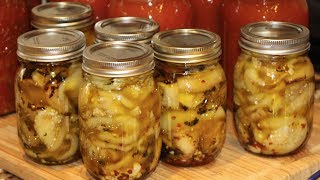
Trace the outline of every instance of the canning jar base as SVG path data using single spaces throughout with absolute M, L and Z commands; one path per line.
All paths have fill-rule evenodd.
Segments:
M 308 140 L 307 138 L 304 143 L 294 150 L 290 152 L 282 154 L 268 154 L 260 152 L 256 152 L 251 148 L 247 145 L 242 145 L 243 149 L 250 153 L 258 156 L 273 158 L 274 157 L 283 157 L 293 155 L 298 153 L 304 149 L 305 147 L 305 145 Z
M 88 173 L 95 179 L 120 179 L 118 180 L 124 179 L 131 179 L 144 180 L 148 178 L 155 170 L 156 168 L 155 168 L 142 175 L 140 176 L 142 177 L 136 178 L 130 178 L 129 175 L 130 174 L 119 173 L 119 176 L 115 177 L 111 177 L 111 176 L 108 177 L 101 175 L 95 173 L 88 168 L 87 169 Z M 159 165 L 155 166 L 157 167 Z
M 216 157 L 220 154 L 221 150 L 221 148 L 214 153 L 210 155 L 204 154 L 204 156 L 200 159 L 196 159 L 196 157 L 194 157 L 187 159 L 183 160 L 183 159 L 178 157 L 176 158 L 170 158 L 168 154 L 169 153 L 162 153 L 161 155 L 161 159 L 162 161 L 171 165 L 185 167 L 192 167 L 205 165 L 210 163 L 214 161 Z
M 71 163 L 76 161 L 80 159 L 80 153 L 78 153 L 75 155 L 74 156 L 62 161 L 52 161 L 48 160 L 49 158 L 48 159 L 42 158 L 34 157 L 35 154 L 34 153 L 32 154 L 28 154 L 27 150 L 25 150 L 25 156 L 31 160 L 37 163 L 47 165 L 62 165 Z

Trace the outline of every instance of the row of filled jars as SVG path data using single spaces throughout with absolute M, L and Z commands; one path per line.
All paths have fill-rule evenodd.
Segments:
M 233 76 L 232 76 L 236 58 L 240 53 L 240 49 L 237 45 L 240 27 L 248 23 L 264 20 L 273 20 L 291 22 L 308 26 L 308 9 L 305 0 L 298 0 L 294 1 L 288 0 L 240 0 L 236 1 L 232 0 L 51 0 L 46 2 L 68 1 L 85 3 L 92 6 L 94 11 L 93 18 L 95 22 L 106 18 L 122 16 L 137 16 L 144 17 L 156 20 L 160 25 L 160 30 L 180 28 L 199 28 L 209 30 L 216 33 L 222 37 L 224 53 L 221 63 L 226 73 L 228 84 L 228 107 L 232 110 L 232 88 Z M 16 43 L 16 38 L 23 33 L 30 30 L 29 23 L 29 12 L 31 7 L 40 4 L 40 0 L 13 0 L 11 1 L 0 1 L 0 16 L 4 17 L 0 19 L 0 59 L 0 74 L 2 78 L 0 80 L 0 114 L 4 114 L 15 111 L 14 110 L 13 77 L 17 67 L 16 57 L 15 53 L 17 48 Z M 52 19 L 47 19 L 40 22 L 38 29 L 43 24 L 52 23 Z M 67 17 L 59 22 L 69 21 Z M 66 24 L 57 27 L 60 28 L 65 28 Z M 31 1 L 30 5 L 26 4 Z
M 16 83 L 16 104 L 18 116 L 18 134 L 27 155 L 36 161 L 46 164 L 61 164 L 77 159 L 81 153 L 85 166 L 94 177 L 104 179 L 129 179 L 144 178 L 156 168 L 161 154 L 162 160 L 173 165 L 186 166 L 194 166 L 209 163 L 218 155 L 222 148 L 226 134 L 226 100 L 227 86 L 225 74 L 219 62 L 221 54 L 221 38 L 216 34 L 202 29 L 180 29 L 160 32 L 153 35 L 156 31 L 147 31 L 146 26 L 141 24 L 148 22 L 148 27 L 158 27 L 154 21 L 141 18 L 125 17 L 105 20 L 97 23 L 95 28 L 100 28 L 103 22 L 117 22 L 115 27 L 110 29 L 114 31 L 135 29 L 135 35 L 119 34 L 120 38 L 133 37 L 147 38 L 149 41 L 131 42 L 127 41 L 103 40 L 96 38 L 96 44 L 86 47 L 84 34 L 75 30 L 35 30 L 24 34 L 18 38 L 18 56 L 22 66 L 18 72 Z M 240 142 L 244 148 L 253 153 L 267 155 L 285 155 L 297 152 L 306 143 L 311 131 L 314 85 L 314 76 L 313 67 L 307 55 L 310 46 L 308 29 L 300 25 L 282 22 L 259 22 L 242 26 L 240 42 L 242 52 L 238 59 L 234 74 L 234 113 L 235 125 Z M 118 37 L 114 34 L 102 36 L 97 30 L 96 37 Z M 136 33 L 145 29 L 147 33 Z M 150 32 L 152 38 L 150 47 Z

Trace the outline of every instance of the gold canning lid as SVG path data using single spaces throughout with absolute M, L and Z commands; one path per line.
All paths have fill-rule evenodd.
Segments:
M 18 47 L 17 54 L 21 59 L 25 61 L 40 62 L 59 62 L 63 61 L 70 60 L 81 57 L 83 51 L 85 47 L 85 38 L 84 34 L 80 31 L 76 30 L 68 30 L 46 29 L 39 30 L 30 31 L 19 36 L 17 41 Z
M 170 62 L 175 63 L 197 63 L 215 59 L 220 57 L 221 53 L 221 41 L 220 37 L 216 34 L 209 31 L 198 29 L 179 29 L 175 30 L 163 31 L 154 35 L 152 39 L 152 46 L 155 52 L 154 53 L 156 58 L 162 61 Z
M 266 22 L 259 22 L 248 24 L 241 28 L 241 36 L 239 42 L 240 47 L 250 51 L 262 54 L 273 55 L 286 55 L 298 53 L 308 51 L 310 47 L 309 38 L 309 30 L 304 26 L 292 23 L 284 22 L 268 21 Z
M 94 22 L 92 18 L 92 10 L 90 6 L 81 3 L 71 2 L 51 2 L 43 4 L 37 6 L 32 9 L 31 20 L 31 25 L 37 29 L 60 28 L 75 29 L 79 29 L 87 27 L 93 25 Z
M 82 69 L 87 73 L 99 76 L 112 77 L 125 77 L 139 75 L 147 72 L 153 70 L 155 64 L 153 58 L 153 52 L 150 46 L 136 42 L 112 41 L 114 42 L 104 42 L 95 44 L 88 47 L 84 50 L 83 55 L 83 62 Z
M 159 24 L 153 20 L 139 17 L 119 17 L 117 18 L 111 18 L 97 22 L 95 25 L 96 42 L 111 41 L 136 41 L 142 43 L 150 44 L 151 39 L 153 35 L 159 31 Z

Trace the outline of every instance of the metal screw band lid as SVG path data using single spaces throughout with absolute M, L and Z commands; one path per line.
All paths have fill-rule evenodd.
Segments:
M 310 47 L 309 38 L 309 30 L 304 26 L 296 24 L 285 22 L 268 21 L 266 22 L 259 22 L 248 24 L 241 28 L 241 35 L 239 43 L 240 47 L 258 53 L 270 55 L 286 55 L 294 53 L 298 53 L 308 51 Z
M 144 18 L 136 17 L 119 17 L 117 18 L 112 18 L 100 21 L 96 23 L 95 28 L 96 38 L 96 42 L 107 41 L 137 41 L 143 43 L 150 43 L 152 36 L 159 31 L 159 24 L 153 20 Z
M 18 45 L 17 55 L 24 60 L 38 62 L 59 62 L 76 58 L 81 56 L 83 51 L 85 47 L 85 38 L 84 34 L 80 31 L 76 30 L 68 30 L 46 29 L 36 30 L 30 31 L 19 36 L 17 41 Z
M 135 42 L 114 41 L 112 42 L 108 42 L 98 43 L 90 46 L 86 48 L 83 54 L 83 63 L 82 68 L 85 72 L 99 76 L 114 77 L 124 77 L 133 76 L 145 73 L 153 69 L 155 65 L 153 58 L 153 51 L 148 45 Z
M 221 54 L 221 41 L 220 37 L 216 34 L 209 31 L 198 29 L 179 29 L 175 30 L 172 30 L 160 32 L 155 35 L 152 39 L 152 45 L 155 51 L 155 57 L 160 60 L 169 62 L 178 63 L 196 63 L 214 59 L 219 57 Z
M 59 28 L 78 29 L 86 27 L 93 25 L 94 22 L 92 18 L 92 10 L 90 6 L 81 3 L 71 2 L 50 2 L 52 3 L 47 3 L 37 6 L 32 9 L 32 16 L 31 25 L 36 28 L 40 29 L 51 28 Z

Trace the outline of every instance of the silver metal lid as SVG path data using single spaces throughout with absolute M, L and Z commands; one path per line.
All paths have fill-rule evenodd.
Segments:
M 268 21 L 270 22 L 258 22 L 249 24 L 241 28 L 241 35 L 239 43 L 240 47 L 258 53 L 270 55 L 286 55 L 294 53 L 298 53 L 308 51 L 310 47 L 309 38 L 309 30 L 304 26 L 292 23 L 282 22 Z
M 17 40 L 18 46 L 17 55 L 24 60 L 36 62 L 59 62 L 76 58 L 81 56 L 83 51 L 85 47 L 85 38 L 84 34 L 80 31 L 76 30 L 68 30 L 46 29 L 36 30 L 30 31 L 19 36 Z
M 85 72 L 99 76 L 114 77 L 124 77 L 133 76 L 145 73 L 153 69 L 155 65 L 153 58 L 153 52 L 151 48 L 147 45 L 135 42 L 112 41 L 114 42 L 107 42 L 95 44 L 88 47 L 84 50 L 83 57 L 83 63 L 82 68 Z
M 218 58 L 221 54 L 221 41 L 220 37 L 216 34 L 209 31 L 198 29 L 179 29 L 175 30 L 163 31 L 156 34 L 152 39 L 152 45 L 155 51 L 155 57 L 160 60 L 168 62 L 179 63 L 197 63 Z
M 117 18 L 112 18 L 100 21 L 95 24 L 96 42 L 109 41 L 137 41 L 143 43 L 150 43 L 152 36 L 159 31 L 159 24 L 152 20 L 144 18 L 138 17 L 119 17 Z
M 58 28 L 78 29 L 86 27 L 93 25 L 94 22 L 92 18 L 92 10 L 90 6 L 81 3 L 69 2 L 50 2 L 52 3 L 47 3 L 37 6 L 32 9 L 32 16 L 31 25 L 37 29 Z

